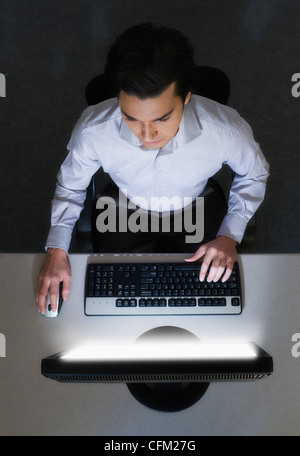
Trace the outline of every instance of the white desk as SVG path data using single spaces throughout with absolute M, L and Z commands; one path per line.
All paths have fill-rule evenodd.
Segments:
M 86 255 L 71 255 L 72 285 L 70 296 L 57 319 L 47 319 L 36 311 L 34 293 L 38 273 L 44 258 L 44 254 L 0 254 L 0 332 L 6 337 L 6 357 L 0 358 L 0 435 L 50 435 L 157 436 L 246 435 L 300 435 L 300 391 L 299 387 L 300 359 L 292 356 L 292 335 L 300 332 L 300 279 L 300 255 L 242 255 L 238 257 L 244 286 L 245 307 L 241 316 L 153 317 L 86 317 L 83 312 L 84 280 L 86 262 L 113 259 L 108 255 L 93 257 Z M 274 372 L 269 378 L 254 382 L 226 383 L 211 383 L 207 391 L 200 401 L 184 411 L 171 413 L 153 411 L 142 405 L 131 396 L 125 384 L 62 384 L 41 376 L 41 359 L 84 341 L 98 339 L 103 340 L 121 338 L 131 342 L 148 329 L 163 325 L 174 325 L 190 330 L 201 339 L 229 337 L 237 339 L 254 341 L 273 356 Z M 169 256 L 165 259 L 184 259 L 183 255 Z M 128 256 L 128 262 L 137 259 L 141 261 L 141 257 Z M 150 261 L 158 260 L 156 255 L 147 256 Z M 124 255 L 114 259 L 124 260 Z

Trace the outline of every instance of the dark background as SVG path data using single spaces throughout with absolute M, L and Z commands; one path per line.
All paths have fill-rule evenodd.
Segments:
M 72 128 L 86 105 L 84 91 L 90 79 L 103 71 L 107 51 L 117 34 L 132 25 L 146 21 L 175 27 L 188 35 L 196 50 L 196 60 L 199 65 L 214 66 L 226 72 L 231 81 L 231 93 L 228 104 L 236 109 L 249 122 L 270 166 L 270 176 L 265 200 L 258 212 L 258 228 L 257 241 L 249 252 L 290 253 L 300 252 L 299 232 L 299 119 L 300 99 L 292 96 L 292 74 L 300 72 L 300 0 L 155 0 L 30 0 L 0 0 L 0 72 L 6 75 L 6 98 L 0 98 L 0 165 L 1 199 L 0 252 L 43 252 L 50 221 L 50 206 L 55 187 L 57 173 L 65 155 Z M 77 251 L 76 239 L 72 241 L 71 253 Z

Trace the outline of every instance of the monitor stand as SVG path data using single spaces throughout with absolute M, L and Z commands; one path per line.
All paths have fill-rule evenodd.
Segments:
M 148 382 L 146 383 L 128 383 L 127 386 L 130 392 L 139 402 L 148 407 L 155 410 L 171 412 L 180 411 L 185 409 L 196 403 L 205 393 L 210 383 L 202 382 Z M 149 342 L 158 340 L 163 342 L 164 340 L 168 342 L 174 338 L 177 342 L 181 340 L 185 342 L 199 340 L 194 334 L 182 328 L 170 326 L 162 326 L 148 331 L 140 336 L 136 341 L 138 343 Z

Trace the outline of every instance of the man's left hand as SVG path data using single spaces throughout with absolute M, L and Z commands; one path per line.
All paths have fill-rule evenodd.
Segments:
M 210 265 L 210 270 L 207 279 L 208 282 L 214 281 L 214 282 L 218 281 L 224 272 L 226 267 L 226 271 L 221 282 L 225 282 L 231 275 L 237 253 L 236 248 L 237 242 L 234 240 L 225 236 L 220 236 L 215 239 L 205 244 L 201 245 L 199 249 L 189 258 L 184 261 L 192 262 L 197 260 L 204 256 L 200 272 L 200 281 L 204 280 L 209 267 Z

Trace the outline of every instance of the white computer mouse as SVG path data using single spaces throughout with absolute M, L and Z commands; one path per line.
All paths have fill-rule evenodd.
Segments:
M 56 311 L 54 311 L 51 309 L 50 300 L 50 296 L 49 291 L 46 299 L 46 310 L 44 316 L 47 317 L 53 318 L 58 316 L 61 310 L 63 304 L 62 291 L 62 283 L 60 283 L 59 290 L 59 292 L 57 296 L 57 302 Z

